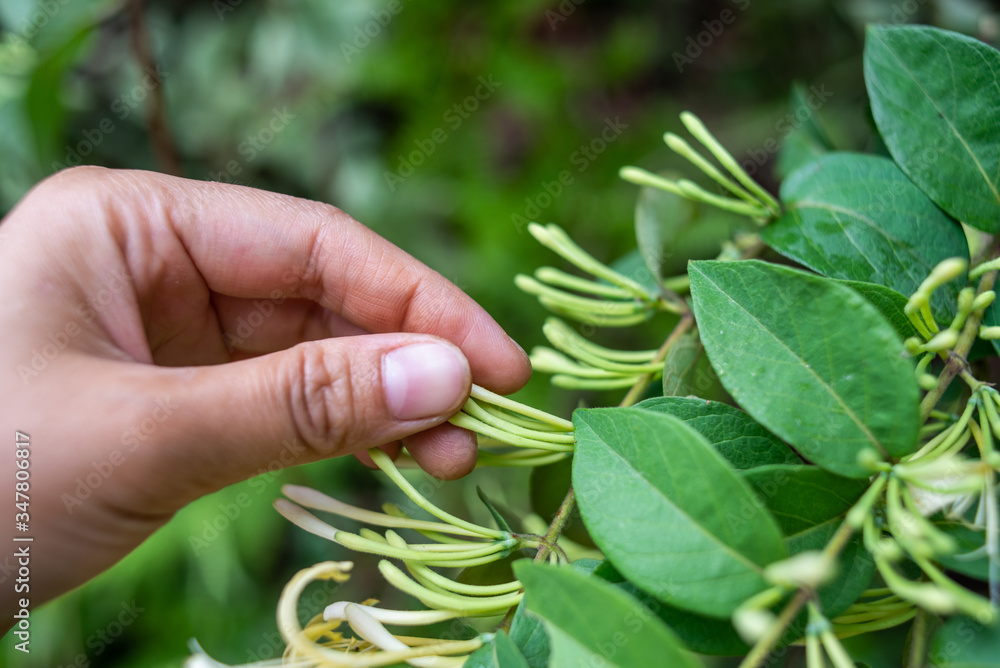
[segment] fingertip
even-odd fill
[[[473,374],[473,382],[499,394],[508,395],[520,389],[531,379],[532,369],[528,354],[516,341],[501,329],[496,341],[489,348],[489,356],[482,360],[469,356]]]
[[[431,475],[442,480],[455,480],[465,476],[475,468],[477,457],[477,445],[475,435],[468,430],[446,423],[431,429],[411,435],[403,439],[403,444],[419,466]]]

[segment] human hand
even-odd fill
[[[332,206],[242,187],[192,181],[150,173],[81,168],[60,173],[34,188],[0,225],[0,320],[4,333],[0,403],[8,446],[1,460],[4,485],[15,483],[15,430],[29,434],[30,530],[16,533],[13,509],[3,514],[7,535],[32,535],[30,597],[33,607],[82,583],[119,560],[188,502],[275,464],[294,465],[382,446],[394,454],[403,443],[423,469],[446,480],[466,474],[476,463],[474,435],[444,422],[465,403],[472,381],[503,394],[519,389],[531,375],[527,357],[482,308],[447,280]],[[3,611],[10,626],[17,593],[5,586]]]

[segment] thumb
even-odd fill
[[[173,370],[178,417],[167,422],[150,463],[155,463],[157,480],[172,479],[183,487],[169,494],[177,504],[262,472],[319,459],[343,455],[389,443],[444,422],[461,408],[471,389],[471,372],[464,354],[450,342],[432,336],[398,333],[337,338],[304,343],[283,351],[223,365]]]

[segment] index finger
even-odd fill
[[[505,394],[520,388],[531,375],[527,356],[483,308],[450,281],[331,205],[235,185],[188,180],[149,172],[86,169],[71,177],[90,180],[88,192],[109,193],[120,201],[108,203],[119,215],[109,216],[122,247],[135,247],[128,235],[141,234],[143,226],[134,224],[137,216],[151,228],[150,234],[171,230],[211,291],[242,298],[271,298],[299,297],[313,300],[371,333],[410,332],[440,336],[459,346],[469,361],[475,382]]]

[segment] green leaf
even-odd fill
[[[1000,664],[1000,621],[995,621],[988,627],[969,617],[957,616],[948,620],[936,634],[931,643],[929,655],[932,665],[942,668],[997,668]]]
[[[494,641],[494,652],[498,667],[503,668],[530,668],[525,658],[511,638],[502,630],[496,633]]]
[[[781,197],[785,210],[784,215],[761,232],[762,239],[778,252],[828,277],[884,285],[904,295],[911,295],[938,262],[950,257],[969,258],[968,244],[962,229],[921,192],[891,160],[875,156],[846,153],[831,153],[795,172],[782,184]],[[953,317],[959,285],[954,281],[936,291],[932,303],[938,318],[949,321]]]
[[[528,614],[524,599],[518,606],[511,624],[510,637],[519,648],[527,663],[530,668],[544,668],[548,666],[550,651],[549,640],[544,628],[538,618]]]
[[[868,30],[864,56],[864,72],[874,120],[892,156],[908,176],[943,209],[956,218],[974,227],[991,233],[1000,230],[1000,135],[997,124],[997,111],[1000,107],[1000,52],[973,38],[940,29],[914,26],[898,27],[871,26]]]
[[[541,617],[552,642],[551,668],[577,668],[590,665],[627,668],[651,665],[663,665],[680,668],[696,668],[699,664],[683,647],[675,635],[640,603],[624,592],[599,578],[580,574],[569,568],[557,568],[521,561],[515,567],[517,576],[525,586],[525,595],[528,611]]]
[[[775,170],[778,177],[783,180],[796,171],[820,158],[828,152],[819,142],[802,127],[791,130],[782,140],[777,159]]]
[[[919,394],[911,364],[902,358],[902,341],[874,307],[846,286],[804,272],[757,261],[729,262],[703,261],[689,264],[694,309],[704,346],[722,384],[751,416],[810,460],[832,472],[849,477],[867,477],[870,472],[856,461],[861,450],[874,449],[895,458],[913,451],[917,443]]]
[[[486,644],[468,657],[463,668],[534,668],[525,658],[515,641],[502,630],[496,632],[493,641]],[[543,668],[547,664],[541,663],[537,668]]]
[[[664,364],[664,372],[662,380],[664,396],[680,396],[690,394],[692,377],[703,349],[696,333],[692,332],[681,336],[670,348],[667,353]]]
[[[785,444],[742,411],[729,405],[697,398],[659,397],[641,402],[635,407],[670,414],[684,421],[703,436],[737,469],[747,469],[772,464],[801,464],[802,460]]]
[[[918,334],[904,311],[908,298],[890,288],[873,283],[853,281],[839,281],[859,294],[877,309],[899,335],[902,340]]]
[[[513,533],[511,527],[502,515],[488,498],[484,491],[477,484],[476,491],[478,496],[481,501],[487,508],[497,525],[499,530],[509,533]]]
[[[786,536],[795,534],[844,514],[868,488],[867,480],[850,479],[835,475],[815,466],[801,465],[767,465],[743,472],[744,477],[765,504]]]
[[[668,603],[710,616],[727,617],[740,603],[768,586],[761,575],[762,567],[786,555],[779,528],[765,509],[752,525],[736,521],[745,507],[756,508],[758,501],[750,488],[700,433],[671,415],[637,408],[577,410],[573,417],[578,442],[573,465],[573,482],[583,518],[595,542],[620,572],[642,589]]]
[[[88,25],[70,35],[66,35],[66,40],[40,60],[30,78],[24,101],[28,116],[31,120],[31,126],[38,162],[48,170],[51,162],[65,160],[65,152],[59,149],[64,141],[67,112],[63,99],[62,90],[69,71],[85,52],[94,26]]]
[[[498,668],[494,651],[495,642],[485,644],[469,656],[465,663],[463,664],[463,668]]]
[[[790,113],[798,124],[797,129],[803,131],[825,150],[834,150],[834,145],[823,125],[817,112],[825,102],[827,94],[815,88],[809,89],[803,82],[795,82],[791,88],[790,95]]]
[[[618,258],[610,264],[610,267],[619,273],[630,278],[649,290],[653,294],[659,293],[660,288],[659,281],[659,277],[651,272],[647,267],[638,249],[633,249],[624,255]]]
[[[698,215],[697,204],[683,197],[654,188],[645,187],[640,191],[635,210],[635,231],[638,249],[649,270],[658,281],[663,273],[664,248],[672,242],[679,231],[692,222]]]
[[[936,523],[941,530],[955,540],[957,547],[955,554],[943,555],[936,555],[935,560],[947,569],[984,581],[988,581],[990,564],[988,557],[983,549],[985,542],[985,530],[981,529],[977,530],[966,526],[963,522],[951,521],[942,521]],[[969,553],[976,553],[976,557],[968,558]]]
[[[638,600],[650,611],[660,617],[678,636],[688,649],[703,654],[719,656],[734,656],[746,654],[751,647],[744,643],[728,619],[719,619],[701,615],[669,605],[650,596],[624,578],[610,562],[604,560],[594,571],[594,575],[614,584],[627,592]]]
[[[777,159],[776,170],[779,177],[784,179],[797,169],[817,159],[835,147],[822,126],[817,114],[818,104],[812,102],[812,94],[803,84],[797,83],[791,88],[789,118],[794,117],[797,125],[783,138]]]

